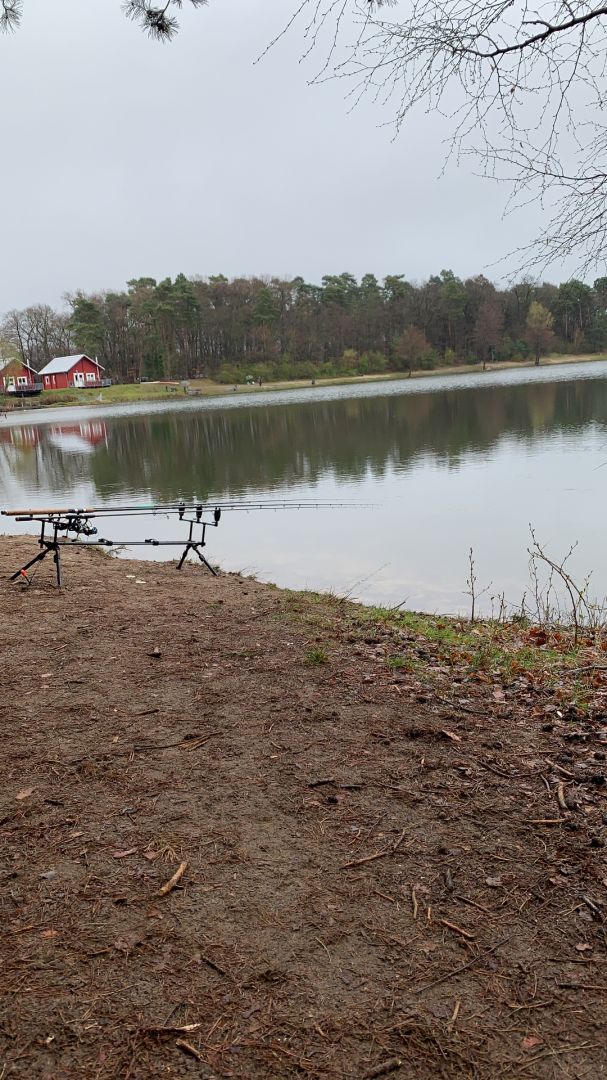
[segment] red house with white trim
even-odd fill
[[[42,380],[44,389],[48,390],[72,388],[97,388],[110,385],[110,380],[105,379],[102,374],[105,369],[95,360],[83,354],[54,358],[40,371],[39,376]]]
[[[42,388],[42,382],[38,374],[30,365],[16,358],[0,360],[0,391],[21,396],[39,393]]]

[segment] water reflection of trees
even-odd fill
[[[0,456],[10,452],[11,468],[22,482],[64,489],[86,478],[93,481],[101,498],[128,492],[143,491],[159,500],[199,494],[263,490],[315,483],[328,474],[347,481],[382,474],[389,468],[406,469],[421,455],[433,457],[443,466],[456,467],[464,454],[489,451],[503,436],[531,442],[546,434],[573,430],[594,421],[607,422],[607,380],[596,379],[441,391],[425,393],[353,398],[275,406],[260,406],[119,417],[108,424],[106,436],[88,455],[66,454],[44,427],[38,445],[19,449],[17,431],[7,446],[7,428],[0,443]]]

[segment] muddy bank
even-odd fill
[[[31,537],[0,539],[1,726],[3,743],[0,815],[2,954],[0,1075],[28,1078],[270,1077],[357,1078],[385,1075],[405,1078],[602,1076],[605,1069],[607,858],[607,708],[606,653],[590,640],[575,651],[564,637],[545,640],[525,627],[496,631],[410,616],[391,618],[334,600],[285,592],[229,574],[213,579],[192,565],[178,575],[170,564],[118,562],[94,552],[66,552],[64,590],[52,588],[52,565],[43,565],[31,585],[8,586],[6,576],[33,552]],[[163,888],[180,868],[183,874],[170,890]]]

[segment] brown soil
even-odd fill
[[[461,674],[435,646],[394,622],[380,623],[352,604],[283,592],[230,574],[213,579],[198,568],[116,561],[91,552],[67,552],[63,591],[52,588],[52,565],[42,565],[31,586],[6,584],[6,575],[33,551],[30,539],[0,541],[1,722],[4,741],[0,813],[2,948],[0,1077],[63,1078],[233,1077],[398,1078],[599,1077],[607,1075],[604,1026],[607,1015],[606,717],[604,672],[594,657],[592,704],[580,713],[534,675]],[[158,894],[183,861],[188,865],[175,889]]]

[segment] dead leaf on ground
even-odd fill
[[[52,929],[49,929],[42,931],[40,936],[45,939],[51,939],[59,936],[59,931]]]
[[[116,859],[125,858],[129,856],[137,853],[138,849],[134,847],[130,849],[119,851],[113,853],[112,857]]]
[[[589,944],[584,942],[576,944],[575,948],[579,953],[583,952],[592,951],[592,946]]]
[[[20,801],[30,797],[33,793],[35,789],[34,787],[28,787],[30,788],[25,788],[19,791],[16,796],[16,799]]]
[[[521,1045],[522,1049],[527,1050],[533,1049],[535,1047],[542,1044],[543,1040],[539,1036],[530,1035],[522,1039]]]
[[[453,741],[457,742],[461,742],[461,737],[449,730],[445,728],[441,729],[441,733],[446,737]]]
[[[137,931],[131,931],[123,935],[114,942],[114,949],[127,953],[131,951],[139,945],[143,943],[144,939],[144,935]]]

